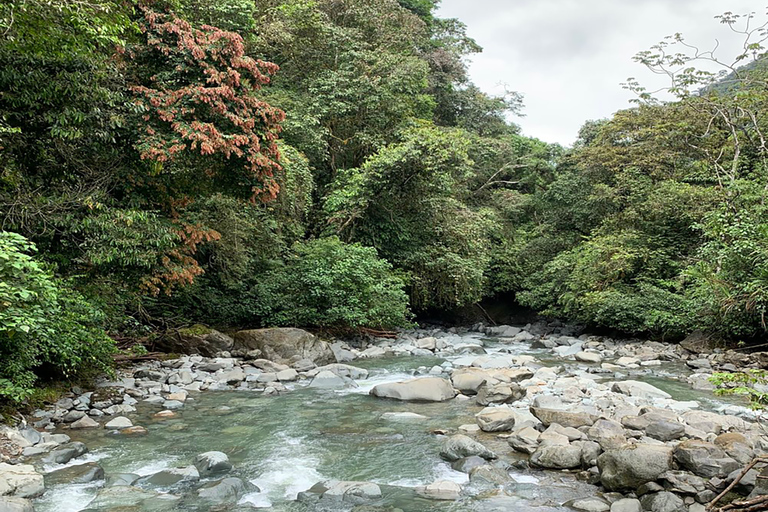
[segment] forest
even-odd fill
[[[744,40],[743,52],[726,61],[692,49],[679,34],[636,56],[639,76],[645,66],[670,78],[663,102],[633,79],[624,85],[637,93],[637,102],[607,119],[586,121],[571,148],[524,136],[511,119],[523,112],[523,98],[513,91],[500,98],[485,94],[468,79],[467,59],[481,50],[460,21],[436,16],[439,0],[6,0],[0,8],[0,399],[20,403],[44,380],[82,378],[111,368],[117,339],[145,337],[162,329],[202,324],[226,327],[290,326],[343,329],[408,327],[428,312],[452,310],[501,297],[546,316],[650,338],[675,340],[699,330],[733,345],[757,343],[766,336],[768,300],[768,82],[763,27],[744,28],[743,18],[726,13],[718,21]]]

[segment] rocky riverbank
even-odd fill
[[[23,427],[2,430],[3,461],[0,468],[0,512],[27,512],[50,485],[93,483],[99,489],[87,510],[116,510],[129,505],[139,510],[172,510],[187,503],[191,510],[224,510],[251,505],[240,502],[244,495],[259,491],[247,478],[240,478],[225,452],[212,451],[190,458],[185,466],[143,475],[124,473],[105,474],[97,461],[78,462],[88,451],[88,430],[106,431],[125,438],[126,447],[138,436],[152,436],[152,426],[137,424],[137,408],[153,408],[152,422],[171,421],[205,391],[247,391],[279,400],[281,395],[305,388],[339,393],[365,384],[373,358],[435,358],[437,364],[414,367],[413,378],[371,386],[370,393],[385,407],[389,400],[435,403],[463,402],[475,413],[475,423],[433,431],[444,439],[433,457],[468,475],[466,483],[438,480],[406,489],[422,500],[496,499],[510,492],[510,471],[564,471],[583,482],[574,498],[546,505],[588,511],[699,511],[734,481],[753,458],[768,451],[768,436],[749,410],[735,405],[716,412],[705,410],[697,400],[678,400],[647,380],[663,375],[676,376],[693,389],[707,390],[711,372],[763,366],[764,354],[744,355],[738,352],[713,350],[693,340],[678,345],[571,335],[566,329],[547,334],[533,326],[475,326],[469,330],[415,330],[401,333],[396,339],[375,339],[355,346],[340,341],[326,342],[296,328],[242,331],[231,338],[215,331],[197,334],[197,346],[212,357],[193,355],[165,361],[145,363],[121,372],[116,380],[101,382],[95,391],[75,390],[48,409],[36,411]],[[312,511],[331,500],[342,509],[379,504],[390,490],[373,482],[321,481],[296,497]],[[760,468],[749,471],[732,490],[742,496],[757,496],[767,491]],[[414,412],[384,412],[382,419],[418,421],[421,415]],[[75,431],[84,442],[72,441]]]

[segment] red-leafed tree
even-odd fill
[[[271,200],[278,192],[276,173],[280,171],[279,154],[276,142],[285,113],[259,99],[255,93],[269,81],[279,66],[246,56],[242,36],[207,25],[198,28],[170,13],[159,13],[146,6],[140,6],[143,41],[127,49],[126,54],[137,71],[130,89],[134,95],[134,104],[141,123],[136,147],[142,158],[151,162],[151,172],[131,177],[134,186],[154,188],[160,195],[164,205],[173,209],[173,204],[200,193],[222,191],[252,199]]]

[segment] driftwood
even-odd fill
[[[735,501],[717,510],[720,512],[726,512],[730,511],[737,512],[759,512],[768,510],[768,495],[762,495],[755,498]]]
[[[383,338],[392,339],[396,339],[398,335],[396,332],[392,331],[378,330],[366,328],[360,328],[359,330],[364,334],[376,337]]]
[[[764,495],[750,500],[739,500],[718,509],[721,512],[730,511],[730,510],[742,512],[755,512],[764,510],[768,510],[768,495]],[[712,510],[716,504],[734,488],[755,465],[762,463],[768,463],[768,455],[754,458],[731,483],[717,496],[707,505],[707,510]]]

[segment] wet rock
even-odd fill
[[[671,395],[645,382],[630,380],[626,380],[626,381],[614,382],[610,389],[614,392],[630,396],[646,399],[664,398],[667,399],[671,398]]]
[[[687,510],[683,501],[683,500],[671,492],[664,491],[658,493],[645,495],[641,499],[643,510],[650,512],[679,512]]]
[[[81,442],[72,442],[63,445],[51,451],[43,460],[46,463],[66,464],[71,460],[84,454],[88,451],[87,447]]]
[[[169,487],[184,482],[193,482],[199,480],[200,476],[198,470],[193,466],[174,468],[161,471],[149,476],[141,478],[137,481],[138,485],[160,487]]]
[[[623,447],[607,451],[598,457],[597,462],[600,473],[601,484],[609,490],[635,489],[645,483],[654,481],[662,474],[671,469],[672,463],[672,448],[659,445],[638,444],[636,445],[627,445]]]
[[[539,467],[551,469],[572,469],[581,466],[581,457],[582,451],[580,446],[567,444],[561,445],[550,444],[540,446],[531,456],[530,460],[531,464]]]
[[[380,498],[382,494],[380,487],[376,484],[369,482],[363,482],[330,480],[316,484],[307,491],[300,493],[298,497],[299,501],[311,501],[315,500],[330,501],[340,501],[354,503],[363,503],[370,500]]]
[[[44,477],[36,471],[32,465],[12,465],[4,463],[0,463],[0,496],[11,496],[21,498],[33,498],[42,495],[44,491]]]
[[[570,427],[577,428],[585,426],[592,426],[598,418],[585,412],[574,412],[556,409],[550,409],[538,407],[531,407],[529,411],[546,426],[555,423],[565,427]]]
[[[229,472],[233,467],[228,457],[225,453],[217,451],[210,451],[198,455],[195,459],[194,464],[201,477],[207,477],[211,475]]]
[[[440,456],[444,459],[450,462],[458,460],[466,457],[477,456],[490,460],[497,458],[496,454],[478,442],[462,434],[458,434],[444,440],[440,452]]]
[[[45,485],[70,484],[83,484],[98,480],[103,480],[105,475],[103,470],[96,462],[90,462],[84,464],[66,467],[52,472],[45,475]]]
[[[260,349],[267,359],[280,362],[296,357],[313,361],[317,364],[328,364],[337,361],[330,345],[304,330],[293,328],[271,328],[267,329],[246,330],[237,332],[234,337],[233,349],[249,350]]]
[[[118,473],[116,474],[110,474],[106,481],[105,487],[120,486],[131,486],[141,477],[135,474],[129,473]]]
[[[453,462],[451,464],[452,469],[469,474],[473,469],[489,464],[484,458],[477,456],[470,456],[468,457],[464,457]]]
[[[429,499],[438,500],[455,500],[459,499],[461,491],[461,486],[455,482],[444,480],[439,480],[425,486],[419,486],[415,488],[415,492],[419,495]]]
[[[199,498],[215,505],[232,504],[236,504],[248,490],[244,481],[238,478],[230,477],[217,481],[209,482],[203,485],[197,492]]]
[[[383,398],[391,398],[406,401],[422,401],[439,402],[449,400],[455,396],[454,390],[450,382],[446,379],[434,377],[415,379],[401,382],[380,384],[374,387],[370,392],[371,395]]]
[[[175,506],[179,499],[177,496],[145,490],[134,486],[116,486],[101,489],[96,496],[88,505],[88,510],[137,510],[168,511],[175,510]]]
[[[0,496],[0,512],[35,512],[31,501],[25,498],[6,496]]]
[[[682,442],[675,448],[674,455],[675,461],[682,467],[701,477],[709,478],[717,476],[722,477],[726,476],[733,471],[739,469],[740,464],[726,454],[724,450],[714,444],[699,440],[692,439]]]

